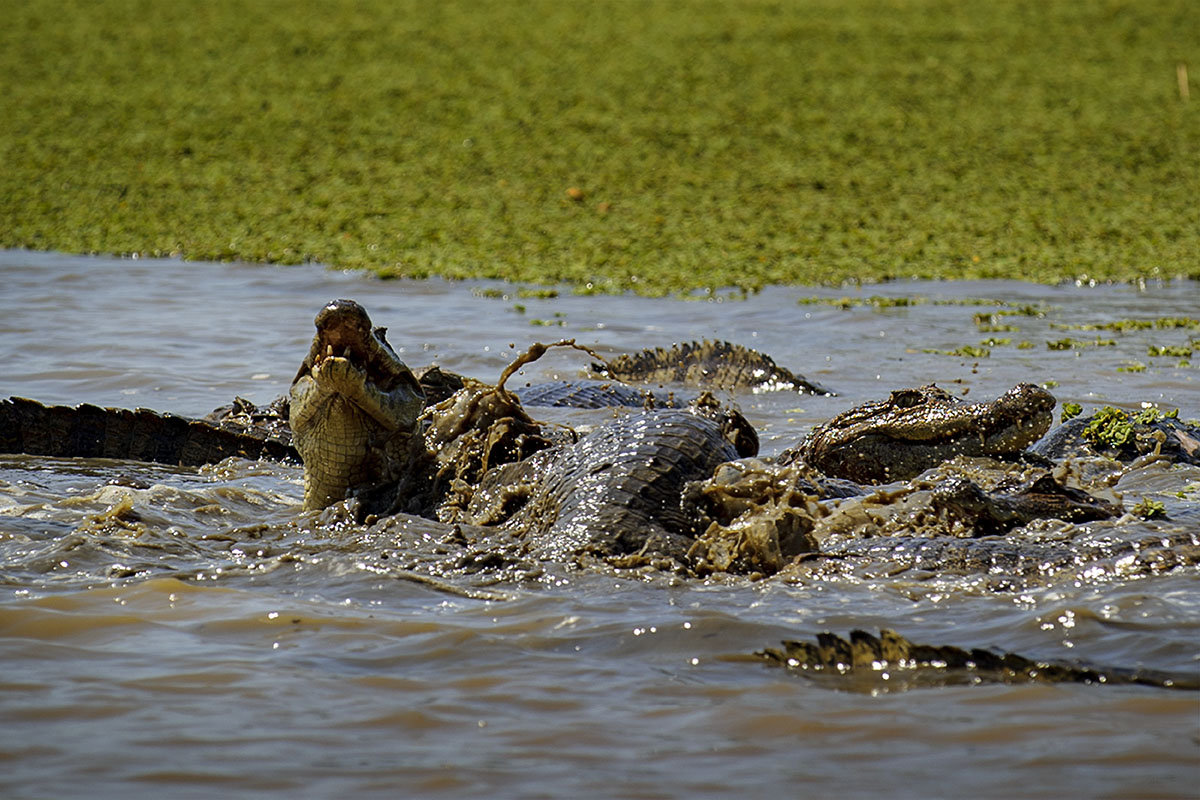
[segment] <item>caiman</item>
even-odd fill
[[[1195,674],[1165,672],[1156,670],[1105,667],[1050,660],[1033,660],[1020,655],[978,648],[968,650],[957,647],[916,644],[891,630],[883,629],[878,637],[866,631],[853,630],[847,639],[828,632],[816,635],[815,643],[792,640],[783,642],[781,648],[768,648],[757,654],[770,664],[783,667],[810,678],[835,677],[839,687],[875,691],[881,688],[978,683],[1034,683],[1132,684],[1188,690],[1200,690],[1200,681]],[[854,683],[847,684],[843,678],[850,678]]]
[[[707,340],[674,345],[669,348],[648,349],[635,354],[628,354],[590,365],[594,376],[627,382],[680,384],[706,389],[746,389],[754,392],[773,391],[793,391],[806,394],[833,395],[832,391],[775,363],[770,356],[729,342]]]
[[[318,312],[313,343],[293,382],[287,417],[305,470],[305,509],[318,509],[357,495],[364,516],[406,512],[452,522],[502,524],[531,537],[533,550],[552,558],[580,550],[619,557],[648,548],[699,568],[772,573],[794,556],[819,551],[816,499],[830,496],[831,481],[873,482],[908,478],[957,455],[1013,456],[1046,431],[1055,399],[1043,389],[1024,383],[989,403],[962,403],[935,386],[896,391],[888,398],[841,414],[760,470],[768,496],[745,495],[735,511],[717,509],[731,494],[751,491],[727,482],[697,493],[684,487],[710,480],[719,466],[757,452],[757,435],[738,411],[704,400],[689,409],[669,409],[661,398],[617,383],[569,382],[553,386],[543,397],[618,397],[617,402],[651,407],[606,424],[586,436],[534,422],[508,390],[429,370],[418,380],[357,302],[338,299]],[[964,486],[939,494],[939,501],[954,500],[957,517],[976,519],[981,532],[1010,527],[1053,505],[1008,497],[988,502]],[[0,422],[9,450],[51,452],[25,435],[37,404],[9,401]],[[55,451],[176,461],[176,455],[70,445]],[[683,374],[694,375],[695,355],[727,350],[706,344],[682,348]],[[766,540],[773,556],[742,558],[755,547],[729,544],[731,540]],[[738,368],[730,372],[747,389],[763,378],[763,370]],[[247,437],[260,421],[242,407]],[[68,408],[45,413],[45,419],[71,418]],[[802,470],[804,482],[770,476]],[[254,457],[273,453],[243,448],[234,452]],[[665,350],[635,362],[664,361]],[[278,418],[270,425],[274,442],[281,437]],[[204,425],[190,420],[183,426],[202,432]],[[85,407],[75,417],[97,416]]]
[[[860,491],[853,485],[911,480],[924,471],[961,457],[1014,457],[1046,432],[1055,400],[1046,390],[1024,383],[989,403],[961,403],[936,386],[902,390],[838,416],[776,460],[746,461],[757,452],[757,435],[741,414],[703,394],[687,408],[669,408],[662,395],[581,383],[551,388],[544,397],[615,397],[614,403],[640,407],[584,434],[535,422],[504,384],[516,361],[493,387],[431,369],[418,377],[403,363],[358,303],[339,299],[320,310],[312,346],[293,382],[286,413],[296,450],[290,449],[281,421],[283,404],[267,414],[238,403],[222,420],[203,421],[85,406],[67,410],[16,399],[0,404],[0,448],[8,451],[133,458],[189,463],[233,456],[277,458],[298,452],[305,465],[305,509],[337,505],[348,497],[376,514],[417,514],[447,522],[447,548],[455,541],[454,524],[507,532],[533,558],[562,560],[589,553],[621,566],[663,562],[699,575],[719,569],[766,574],[798,564],[808,567],[872,552],[881,563],[914,546],[930,570],[940,563],[995,573],[997,565],[1019,570],[1026,543],[995,535],[1046,516],[1075,520],[1112,517],[1120,508],[1041,479],[1003,489],[950,480],[927,494],[933,515],[953,520],[983,538],[882,536],[852,541],[837,533],[832,551],[821,528],[829,512],[822,503]],[[612,368],[603,374],[614,387],[618,375],[675,383],[826,391],[767,362],[722,376],[701,365],[706,353],[729,352],[716,345],[694,345],[633,360],[641,368]],[[150,419],[177,444],[150,448],[122,429],[129,415]],[[1079,554],[1052,544],[1035,546],[1026,562],[1043,571],[1048,560],[1072,564]],[[794,668],[812,661],[803,647],[788,644],[781,660]],[[1195,563],[1187,551],[1194,538],[1179,541],[1180,563]],[[233,434],[235,445],[217,447],[204,443],[211,432],[214,441]],[[1029,674],[1031,667],[1009,664],[1004,675]],[[675,371],[653,367],[675,357],[683,363]]]
[[[935,385],[893,391],[887,400],[868,403],[843,413],[813,431],[800,446],[781,455],[780,462],[785,464],[800,460],[827,475],[872,484],[911,479],[927,469],[958,456],[1002,456],[1019,454],[1049,430],[1056,400],[1048,391],[1029,383],[1017,385],[993,402],[963,403]]]
[[[386,341],[386,329],[373,327],[366,310],[352,300],[336,300],[323,307],[314,320],[317,329],[309,352],[292,383],[290,394],[290,422],[294,441],[305,466],[305,509],[323,508],[346,497],[348,491],[398,481],[409,456],[418,416],[426,403],[421,384]]]

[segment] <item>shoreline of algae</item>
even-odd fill
[[[102,4],[31,0],[11,8],[0,36],[0,84],[7,118],[0,140],[0,247],[183,256],[187,259],[326,264],[389,276],[505,279],[660,294],[729,287],[751,290],[770,284],[835,284],[905,278],[1016,278],[1045,282],[1200,278],[1199,121],[1184,79],[1200,27],[1184,0],[989,3],[910,0],[556,3],[276,2],[116,0]]]

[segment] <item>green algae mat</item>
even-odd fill
[[[1019,277],[1043,281],[1200,277],[1200,18],[1193,0],[857,0],[490,1],[162,0],[89,2],[0,1],[0,246],[291,263],[313,261],[394,276],[487,277],[659,294],[699,289],[900,278]]]

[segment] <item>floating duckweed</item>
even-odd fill
[[[0,48],[5,124],[0,127],[0,246],[292,263],[315,262],[398,277],[485,277],[537,284],[569,283],[585,292],[685,293],[694,288],[923,279],[1019,277],[1049,283],[1200,277],[1194,162],[1191,108],[1167,100],[1162,54],[1194,50],[1194,13],[1187,2],[1156,4],[1153,13],[1112,13],[1109,3],[1082,3],[1061,14],[1023,3],[668,3],[638,3],[637,22],[598,3],[332,2],[253,3],[231,0],[192,2],[5,2]],[[1084,29],[1091,51],[1072,62],[1068,81],[1058,54],[1078,45]],[[1121,79],[1114,81],[1110,42],[1120,42]],[[1120,203],[1087,188],[1121,185]],[[1041,147],[1045,130],[1054,130],[1055,147]],[[1041,46],[1029,47],[1031,19]]]
[[[1143,372],[1147,369],[1146,365],[1136,361],[1135,363],[1117,367],[1117,372],[1130,373],[1138,373]]]
[[[1163,346],[1149,345],[1147,354],[1151,357],[1159,357],[1166,356],[1184,358],[1190,358],[1193,352],[1190,346],[1175,346],[1167,345]]]
[[[797,299],[798,305],[826,305],[846,310],[867,306],[877,309],[898,308],[931,304],[937,306],[976,306],[987,305],[1000,306],[1007,305],[1006,301],[986,298],[950,298],[930,299],[922,296],[910,297],[888,297],[872,295],[865,297],[852,297],[846,296],[835,298],[804,296]],[[977,322],[980,317],[987,318],[991,314],[981,313],[975,315]],[[1004,326],[1004,330],[1010,329]]]
[[[1011,316],[1015,315],[1018,316],[1043,317],[1051,307],[1042,305],[1024,304],[1000,310],[997,314]]]
[[[1027,340],[1023,340],[1016,345],[1017,349],[1022,350],[1026,350],[1035,348],[1037,346],[1032,342]]]
[[[1058,329],[1085,330],[1108,330],[1118,332],[1124,332],[1154,328],[1164,329],[1175,328],[1200,328],[1200,320],[1186,317],[1177,318],[1169,317],[1152,319],[1127,319],[1101,323],[1052,323],[1050,327]]]
[[[1011,338],[1000,338],[992,337],[980,342],[981,346],[986,347],[1005,346],[1011,344]]]
[[[973,358],[985,358],[990,357],[990,350],[985,347],[978,347],[970,345],[963,345],[959,347],[951,350],[925,349],[922,352],[934,354]]]
[[[980,324],[977,322],[977,327],[980,332],[989,333],[1015,332],[1019,330],[1018,326],[1005,324],[999,324],[995,325],[991,324]]]
[[[847,310],[858,307],[869,306],[878,309],[922,305],[928,302],[924,297],[893,297],[871,296],[864,298],[843,297],[839,298],[823,298],[812,296],[798,298],[797,302],[801,305],[827,305]]]
[[[551,299],[559,296],[559,291],[556,289],[542,288],[538,289],[530,288],[520,288],[517,292],[517,296],[522,298]]]
[[[1052,350],[1060,350],[1083,349],[1088,347],[1115,346],[1115,340],[1109,339],[1101,339],[1098,337],[1092,341],[1086,341],[1074,339],[1070,337],[1068,337],[1055,341],[1047,343],[1047,347]]]

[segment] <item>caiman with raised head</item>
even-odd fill
[[[324,307],[315,318],[316,333],[309,351],[293,381],[290,392],[290,422],[295,444],[305,465],[305,509],[322,508],[345,498],[349,491],[397,481],[408,459],[417,419],[425,404],[424,392],[418,380],[386,341],[386,329],[373,327],[366,310],[352,300],[335,300]]]

